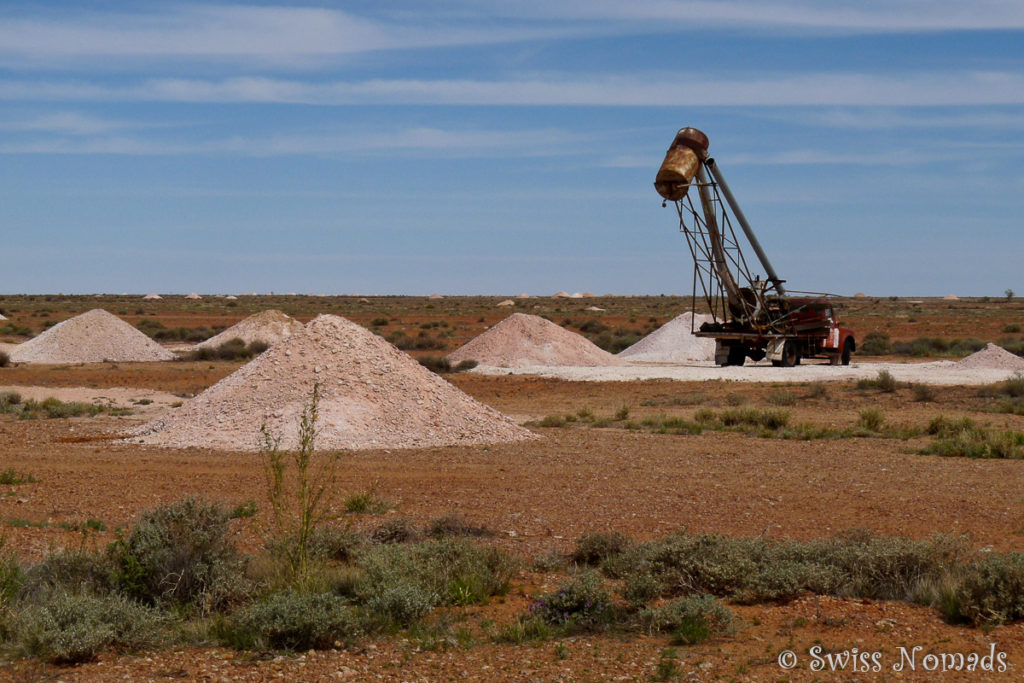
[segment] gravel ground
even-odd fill
[[[805,362],[793,368],[776,368],[766,361],[737,367],[718,367],[712,362],[696,362],[688,364],[633,364],[615,367],[557,367],[535,366],[512,368],[479,365],[472,372],[488,375],[530,375],[574,381],[596,381],[600,382],[663,379],[686,381],[704,381],[717,380],[747,382],[795,382],[834,381],[876,378],[880,371],[889,371],[897,381],[936,385],[980,385],[1001,381],[1013,376],[1016,371],[999,368],[982,368],[964,367],[955,362],[945,361],[918,363],[852,363],[848,366],[833,366],[825,362]]]

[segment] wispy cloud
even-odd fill
[[[82,138],[61,137],[0,143],[0,154],[153,155],[170,155],[319,156],[349,153],[399,153],[406,157],[428,152],[431,156],[466,157],[502,150],[502,156],[545,156],[565,152],[578,137],[567,131],[548,129],[514,131],[502,130],[448,130],[437,128],[417,127],[395,130],[256,137],[233,136],[225,138],[199,141],[166,141],[124,136],[104,135]]]
[[[104,119],[69,111],[44,114],[32,117],[14,118],[0,118],[0,131],[31,133],[51,133],[75,136],[91,136],[132,129],[164,127],[169,124],[149,123],[137,121]]]
[[[10,16],[0,22],[0,61],[24,64],[104,59],[115,57],[154,58],[195,58],[280,64],[307,65],[338,56],[384,50],[486,44],[564,35],[568,27],[504,25],[494,22],[482,24],[469,20],[441,24],[424,11],[413,20],[399,21],[365,17],[348,12],[324,8],[216,6],[187,5],[173,8],[131,13],[95,11],[38,16]],[[127,68],[127,64],[107,61],[106,67]]]
[[[9,64],[77,64],[81,60],[121,70],[133,66],[132,62],[110,58],[167,59],[213,59],[238,63],[312,66],[347,55],[377,51],[492,44],[571,36],[683,33],[714,28],[730,30],[817,33],[878,33],[948,31],[1007,30],[1024,28],[1024,4],[1013,0],[974,0],[968,3],[951,0],[866,0],[856,3],[823,3],[816,0],[689,0],[553,0],[539,4],[530,0],[509,0],[489,3],[408,3],[402,8],[347,10],[311,7],[188,4],[170,7],[158,4],[144,11],[63,9],[59,11],[8,10],[0,23],[0,61]]]
[[[506,0],[490,4],[489,13],[503,13],[509,16],[600,22],[613,21],[623,30],[630,30],[630,24],[658,22],[666,30],[679,30],[680,26],[692,29],[715,27],[813,32],[843,32],[874,33],[991,30],[1008,30],[1024,28],[1024,5],[1014,0],[977,0],[967,3],[957,0],[861,0],[856,3],[829,3],[818,0],[695,0],[691,1],[667,0],[552,0],[542,3],[525,0]]]
[[[328,105],[395,104],[428,105],[643,106],[963,106],[1024,104],[1024,74],[1002,71],[931,71],[888,74],[848,73],[681,75],[674,73],[641,73],[631,77],[546,75],[518,80],[455,80],[387,79],[325,82],[268,78],[188,79],[155,79],[124,86],[77,82],[0,81],[0,100],[133,101],[166,101],[210,103],[282,103]]]

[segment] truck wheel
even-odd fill
[[[843,350],[841,356],[841,361],[842,365],[849,365],[851,357],[852,349],[852,344],[848,338],[844,344]]]
[[[734,366],[741,366],[744,364],[746,357],[746,353],[744,347],[738,345],[730,347],[727,365]]]
[[[781,365],[784,367],[792,367],[799,364],[800,360],[800,354],[798,344],[793,340],[787,340],[784,345],[783,349]]]

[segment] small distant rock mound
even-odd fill
[[[711,316],[687,312],[676,317],[639,341],[618,354],[619,357],[630,361],[659,362],[712,361],[715,356],[715,339],[696,337],[690,330],[699,329],[702,324],[714,320]]]
[[[272,346],[288,338],[303,327],[302,323],[292,318],[279,310],[266,310],[246,318],[218,334],[196,345],[197,348],[214,348],[237,337],[247,344],[254,342],[262,342]]]
[[[496,304],[497,307],[505,307],[514,306],[515,302],[514,301],[510,299],[506,299]]]
[[[154,293],[148,293],[141,298],[144,300],[159,300],[164,298],[158,294]]]
[[[1003,369],[1011,371],[1024,371],[1024,359],[1012,353],[993,343],[988,343],[986,347],[972,354],[957,362],[957,367],[972,369]]]
[[[199,447],[238,451],[257,451],[260,426],[265,424],[271,433],[282,436],[281,448],[294,449],[297,444],[298,421],[317,381],[320,385],[318,448],[329,449],[407,448],[506,442],[535,438],[533,434],[490,407],[481,404],[378,336],[342,317],[321,314],[286,340],[263,353],[168,416],[162,417],[132,431],[131,440],[140,443],[180,448]]]
[[[202,297],[196,293],[194,292],[185,296],[184,298],[188,300],[198,300],[202,299]]]
[[[945,296],[944,295],[943,299],[946,300],[954,301],[959,300],[959,297],[953,294],[949,294]]]
[[[0,314],[0,321],[3,321],[8,319],[7,317],[2,314]]]
[[[570,298],[571,295],[568,292],[564,291],[559,291],[552,295],[552,298]]]
[[[427,298],[431,300],[437,300],[442,299],[445,297],[444,296],[438,293],[434,293],[430,295]]]
[[[605,366],[622,365],[621,361],[613,355],[601,349],[585,338],[539,316],[518,313],[514,313],[447,356],[449,362],[456,363],[466,360],[474,360],[483,365],[499,367],[556,366]]]
[[[59,323],[37,336],[21,344],[11,354],[11,361],[30,363],[91,363],[108,361],[119,362],[139,362],[172,360],[175,355],[126,322],[102,309],[94,309]]]

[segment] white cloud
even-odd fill
[[[135,13],[83,12],[63,14],[61,18],[8,18],[0,23],[0,61],[43,64],[53,62],[74,63],[78,60],[108,60],[106,66],[126,68],[129,63],[108,61],[112,58],[207,58],[264,63],[306,65],[335,57],[373,51],[493,43],[563,35],[567,31],[541,27],[526,29],[495,24],[481,25],[464,21],[454,24],[440,24],[430,19],[429,13],[420,15],[415,21],[401,22],[376,20],[333,9],[288,7],[201,6],[193,5],[166,10]]]
[[[102,119],[73,112],[55,112],[30,118],[12,119],[0,119],[0,130],[34,133],[44,132],[77,136],[87,136],[108,133],[119,130],[160,127],[166,124],[154,124],[129,121]]]
[[[71,138],[41,139],[0,144],[0,154],[100,154],[123,155],[216,155],[225,154],[251,156],[325,155],[354,153],[400,153],[407,156],[423,152],[435,156],[473,156],[501,150],[503,156],[537,156],[563,153],[578,137],[565,131],[546,129],[514,131],[502,130],[448,130],[436,128],[419,127],[385,131],[354,131],[342,134],[332,133],[251,138],[239,136],[213,140],[179,142],[154,140],[122,136],[98,136],[90,138]]]
[[[281,103],[331,105],[389,104],[587,106],[662,106],[685,107],[720,106],[872,106],[883,107],[1003,105],[1024,105],[1024,74],[988,71],[930,71],[885,75],[866,73],[747,74],[741,75],[646,73],[628,77],[546,75],[518,80],[441,80],[389,79],[322,82],[266,78],[192,79],[154,79],[134,85],[114,86],[75,82],[0,81],[0,100],[43,100],[158,101],[222,103]]]
[[[551,0],[541,3],[524,0],[506,0],[490,8],[487,12],[502,12],[509,16],[596,22],[614,22],[624,31],[630,30],[627,22],[661,25],[664,30],[678,31],[681,26],[693,29],[710,27],[819,32],[875,33],[988,30],[1008,30],[1024,28],[1024,4],[1014,0],[898,0],[860,0],[856,2],[823,2],[819,0],[734,0],[630,0]]]

